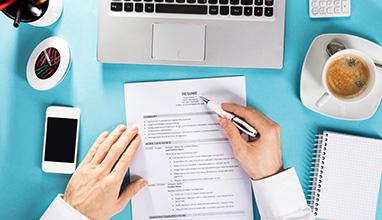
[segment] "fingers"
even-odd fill
[[[128,129],[123,132],[123,133],[117,141],[111,148],[103,161],[102,161],[100,166],[102,170],[103,170],[108,173],[109,173],[117,161],[125,151],[128,146],[133,139],[134,139],[138,132],[138,128],[135,126],[133,126]]]
[[[114,168],[112,172],[112,175],[114,175],[122,182],[125,175],[128,170],[129,167],[134,158],[135,155],[141,142],[141,139],[139,135],[137,135],[131,142],[130,144],[119,159]]]
[[[87,163],[91,162],[91,161],[96,153],[100,145],[105,141],[108,136],[109,135],[107,131],[104,131],[96,140],[95,142],[88,152],[84,159],[82,163]]]
[[[220,120],[220,124],[224,130],[225,133],[228,139],[231,144],[233,150],[235,154],[236,155],[238,155],[240,151],[241,152],[244,147],[246,147],[246,143],[241,136],[239,131],[236,127],[232,122],[225,118],[221,118]]]
[[[226,111],[231,112],[238,116],[242,118],[261,132],[262,131],[266,130],[275,123],[263,114],[253,108],[250,108],[235,104],[231,103],[224,103],[223,105],[222,103],[222,108]]]
[[[97,151],[93,158],[92,163],[98,164],[102,162],[109,151],[111,147],[119,138],[126,129],[126,126],[122,125],[119,125],[118,127],[113,130],[113,131],[100,146],[99,146]]]
[[[143,179],[139,179],[129,184],[121,194],[119,198],[119,201],[123,207],[130,201],[132,197],[136,195],[140,190],[148,184],[147,180]]]

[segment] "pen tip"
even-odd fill
[[[199,95],[199,98],[206,103],[210,102],[208,101],[210,100],[204,97]]]

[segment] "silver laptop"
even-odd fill
[[[265,68],[282,68],[283,64],[284,44],[284,29],[286,0],[99,0],[99,21],[97,58],[100,62],[107,63],[152,64],[177,65],[206,66]]]

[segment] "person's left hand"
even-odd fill
[[[100,135],[68,183],[63,199],[70,205],[84,215],[91,219],[108,219],[119,212],[123,210],[126,205],[135,194],[142,188],[147,185],[147,180],[141,179],[131,183],[121,192],[122,183],[129,166],[133,159],[141,140],[138,134],[138,129],[134,126],[128,129],[123,125],[119,125],[110,135],[106,132]]]

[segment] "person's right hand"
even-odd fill
[[[249,142],[243,139],[239,131],[231,121],[225,118],[220,118],[220,124],[223,128],[232,146],[233,151],[237,160],[239,161],[242,167],[253,180],[259,180],[276,174],[282,170],[282,157],[280,139],[280,129],[279,125],[271,120],[261,113],[254,109],[234,104],[226,103],[221,105],[225,111],[233,113],[246,121],[257,129],[260,134],[260,138]]]
[[[71,206],[84,215],[93,220],[99,220],[108,219],[119,212],[123,210],[132,197],[142,188],[147,185],[147,181],[143,179],[136,180],[128,185],[125,189],[121,189],[122,182],[140,144],[141,140],[139,136],[137,127],[133,126],[128,129],[123,125],[119,125],[110,135],[106,132],[100,135],[68,183],[63,199]]]

